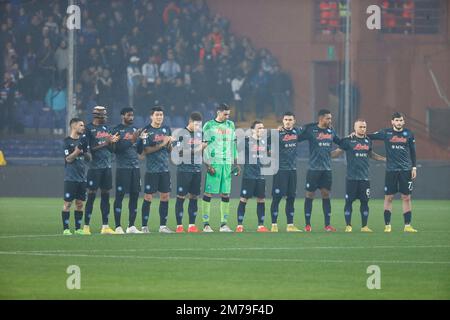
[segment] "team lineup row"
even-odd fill
[[[122,123],[112,129],[107,128],[107,109],[99,105],[93,109],[93,121],[85,127],[81,119],[75,118],[70,121],[71,134],[64,141],[65,162],[64,179],[64,206],[62,211],[63,233],[70,236],[69,221],[71,204],[75,200],[75,234],[91,235],[90,222],[97,190],[101,190],[102,234],[149,233],[148,223],[153,195],[159,191],[160,197],[159,208],[160,222],[159,233],[174,233],[167,226],[171,185],[169,167],[172,150],[177,147],[184,146],[175,153],[185,157],[177,166],[177,195],[175,209],[177,227],[175,232],[180,233],[185,231],[182,223],[185,199],[189,198],[188,213],[190,222],[186,232],[200,232],[196,225],[202,176],[202,162],[206,165],[207,172],[205,180],[201,212],[203,223],[203,232],[213,232],[209,222],[213,194],[221,196],[220,209],[221,216],[219,232],[233,232],[229,227],[231,178],[243,174],[237,216],[238,224],[235,232],[244,232],[243,223],[246,205],[250,198],[255,197],[257,202],[258,232],[279,232],[277,224],[280,200],[286,197],[287,232],[302,232],[293,224],[297,182],[297,143],[309,141],[309,166],[306,177],[304,209],[305,223],[304,231],[311,232],[311,215],[315,191],[320,190],[324,217],[324,229],[329,232],[337,231],[331,224],[331,209],[330,194],[332,183],[331,159],[345,153],[347,161],[345,208],[346,232],[351,232],[352,203],[359,199],[362,223],[361,232],[372,232],[368,225],[370,189],[369,174],[369,158],[386,162],[384,213],[385,232],[391,232],[390,220],[394,195],[400,191],[402,197],[405,232],[418,232],[411,225],[411,192],[416,173],[415,139],[412,132],[406,128],[403,113],[393,113],[390,127],[371,134],[366,134],[366,122],[362,119],[355,120],[353,133],[347,137],[340,139],[331,126],[332,116],[329,110],[319,110],[317,122],[298,127],[293,113],[286,111],[276,135],[267,137],[262,121],[254,121],[251,127],[251,134],[244,139],[245,161],[242,169],[238,162],[235,124],[229,120],[231,110],[227,104],[221,104],[217,109],[217,116],[203,125],[201,113],[193,112],[183,133],[174,138],[170,128],[163,125],[164,111],[162,107],[153,107],[150,114],[150,124],[140,130],[133,126],[134,113],[132,108],[122,108],[121,113]],[[268,154],[278,159],[278,169],[273,176],[272,191],[272,202],[270,208],[272,224],[270,229],[264,227],[266,178],[263,174],[264,164],[263,157]],[[141,182],[139,163],[141,159],[146,159],[146,172],[143,186],[144,196],[141,208],[142,218],[142,230],[135,228]],[[112,187],[112,157],[114,153],[116,164],[116,176],[115,197],[113,206],[115,229],[110,228],[108,222],[110,210],[110,191]],[[129,193],[129,220],[125,232],[121,225],[122,200]],[[372,151],[372,140],[384,141],[386,158]],[[337,145],[338,149],[332,150],[333,144]],[[198,162],[198,155],[203,158]]]

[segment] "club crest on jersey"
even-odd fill
[[[167,131],[164,127],[162,130],[163,133],[166,133]]]

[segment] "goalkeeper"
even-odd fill
[[[237,162],[237,154],[236,143],[235,126],[233,122],[229,120],[230,114],[230,109],[227,104],[223,103],[217,109],[217,114],[216,118],[205,123],[203,131],[204,142],[208,144],[204,151],[204,161],[207,167],[207,173],[205,183],[205,189],[202,204],[202,214],[204,225],[203,232],[214,232],[209,223],[211,200],[213,194],[221,194],[221,203],[220,207],[221,217],[221,221],[220,232],[233,232],[228,226],[227,221],[230,213],[229,206],[231,186],[231,178],[232,172],[240,176],[241,169]],[[233,163],[237,166],[232,170]]]

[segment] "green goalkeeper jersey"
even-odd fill
[[[206,122],[203,128],[204,141],[208,143],[208,145],[204,151],[204,161],[209,164],[233,164],[237,156],[236,141],[235,126],[233,122],[229,120],[225,120],[224,122],[219,122],[214,119]]]

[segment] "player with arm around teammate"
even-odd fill
[[[365,120],[359,119],[354,122],[355,135],[342,139],[340,147],[332,152],[332,156],[334,159],[345,152],[347,163],[346,188],[344,213],[346,225],[345,232],[352,232],[351,217],[352,219],[352,204],[356,199],[360,199],[360,211],[362,223],[361,232],[373,232],[368,226],[369,207],[368,204],[370,196],[369,165],[369,158],[376,160],[385,161],[385,158],[373,152],[371,140],[366,135],[367,125]]]
[[[330,195],[332,183],[331,158],[332,143],[339,145],[341,140],[337,135],[331,125],[332,121],[332,116],[330,111],[325,109],[321,109],[318,114],[318,122],[304,126],[300,139],[300,141],[307,140],[309,143],[309,168],[307,172],[305,189],[306,189],[304,208],[305,214],[305,232],[311,232],[311,219],[314,196],[317,189],[319,189],[322,197],[322,205],[324,217],[324,230],[328,232],[334,232],[337,230],[331,224],[331,204]]]

